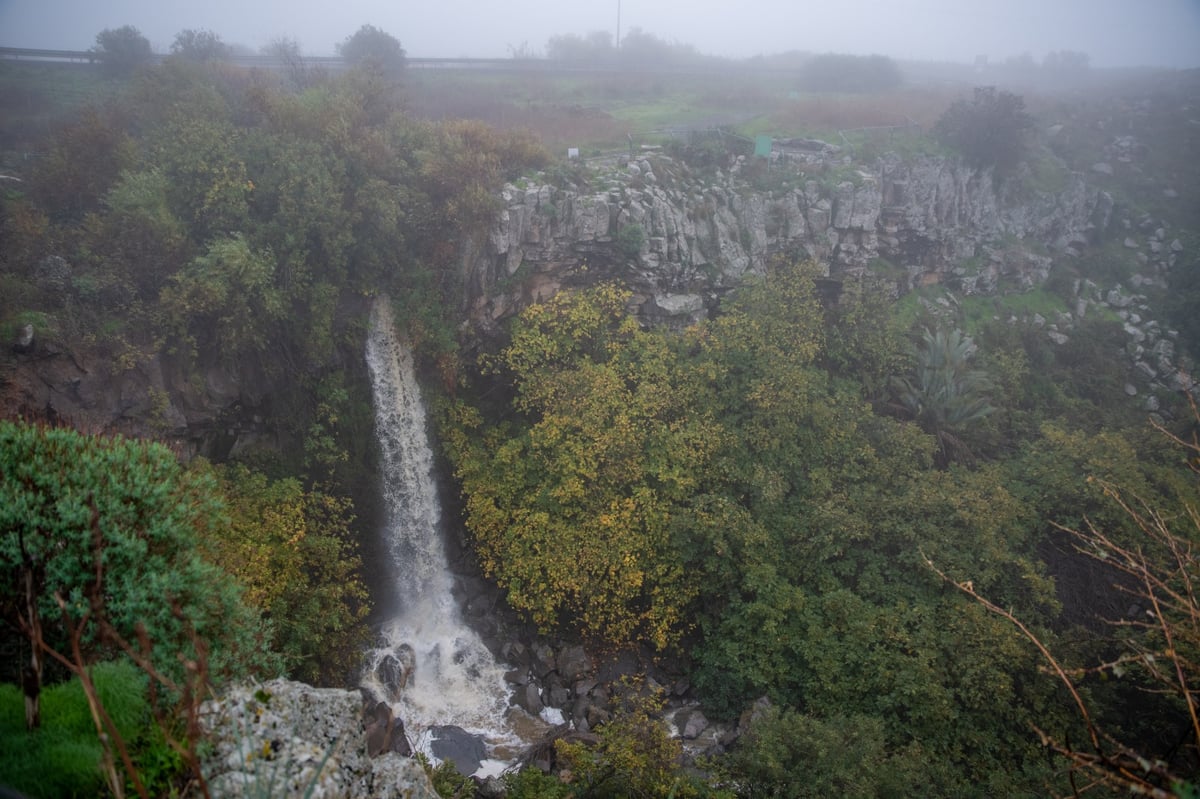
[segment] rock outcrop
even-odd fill
[[[831,280],[870,275],[902,293],[920,285],[943,281],[966,293],[988,293],[1006,285],[1024,289],[1043,281],[1052,261],[1040,252],[1078,245],[1107,220],[1113,201],[1075,175],[1066,174],[1055,192],[1036,192],[1017,177],[998,185],[990,171],[970,168],[948,158],[885,156],[869,167],[855,165],[828,150],[776,158],[771,186],[759,173],[752,182],[747,176],[755,166],[742,160],[703,179],[683,163],[661,154],[603,164],[587,186],[543,181],[507,186],[501,195],[504,206],[487,238],[465,254],[468,299],[475,322],[486,328],[528,303],[547,298],[562,287],[582,285],[603,278],[620,278],[636,292],[641,315],[652,322],[697,319],[714,296],[738,283],[746,274],[761,272],[773,257],[783,254],[810,258],[827,267]]]
[[[154,438],[174,442],[185,456],[201,455],[221,461],[266,435],[258,407],[274,388],[265,381],[250,380],[218,365],[190,373],[168,356],[154,350],[127,346],[118,354],[99,348],[71,350],[58,337],[43,335],[34,325],[25,325],[11,346],[11,359],[0,359],[0,407],[23,417],[66,423],[82,431]]]
[[[275,680],[259,686],[245,686],[232,689],[221,700],[205,705],[203,715],[213,749],[202,768],[214,796],[233,797],[266,795],[320,799],[346,799],[370,796],[379,799],[436,799],[437,795],[420,763],[385,746],[377,757],[369,756],[368,737],[364,734],[362,698],[357,691],[318,688],[284,680]]]

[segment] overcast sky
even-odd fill
[[[815,52],[880,53],[898,58],[968,62],[983,54],[995,61],[1027,52],[1039,60],[1052,49],[1088,52],[1095,66],[1200,67],[1200,0],[421,0],[14,0],[0,0],[0,46],[87,49],[101,30],[132,23],[162,52],[167,50],[176,32],[186,28],[214,30],[225,41],[256,49],[283,35],[297,40],[308,55],[333,54],[335,45],[367,22],[397,37],[412,57],[504,57],[523,45],[542,53],[550,35],[617,30],[618,6],[622,31],[638,27],[665,40],[690,44],[707,54],[738,57],[798,50]]]

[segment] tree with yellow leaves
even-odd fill
[[[479,415],[461,405],[449,443],[466,499],[467,525],[476,540],[483,568],[508,591],[510,602],[546,630],[563,626],[612,645],[645,638],[661,649],[676,640],[684,625],[684,610],[693,595],[671,542],[673,518],[695,487],[699,471],[710,455],[715,425],[693,404],[687,376],[672,353],[673,340],[661,333],[643,331],[625,311],[628,293],[609,284],[575,294],[563,294],[526,310],[518,319],[511,342],[491,364],[513,382],[520,419],[481,437],[473,433],[480,425]]]

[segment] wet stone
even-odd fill
[[[454,725],[432,726],[431,750],[434,756],[444,761],[452,761],[457,771],[464,776],[469,776],[478,770],[486,754],[486,747],[482,738]]]

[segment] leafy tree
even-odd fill
[[[735,712],[764,693],[785,707],[801,707],[822,721],[857,713],[882,719],[888,756],[912,745],[941,764],[929,795],[960,796],[971,783],[992,782],[991,792],[1006,793],[1030,784],[1007,776],[1015,760],[1040,773],[1021,718],[996,719],[992,710],[997,695],[1024,702],[1023,682],[1036,668],[1003,626],[953,604],[925,574],[919,551],[932,552],[979,572],[978,578],[1040,618],[1054,611],[1053,598],[1031,555],[1033,533],[1026,508],[1000,485],[1001,472],[930,472],[935,441],[915,427],[874,415],[852,382],[831,379],[822,369],[825,316],[817,305],[812,268],[780,263],[759,282],[742,287],[720,316],[696,330],[689,369],[710,384],[693,392],[699,405],[722,422],[717,448],[699,482],[704,492],[680,516],[679,550],[698,581],[698,639],[688,647],[696,663],[694,683],[715,712]]]
[[[1033,126],[1033,119],[1024,109],[1024,100],[1018,95],[991,87],[976,87],[972,100],[958,99],[945,111],[936,124],[935,133],[939,139],[962,154],[970,165],[981,168],[994,167],[1000,175],[1012,171],[1025,154],[1025,135]]]
[[[259,365],[266,366],[263,357],[270,346],[272,325],[282,319],[285,307],[275,280],[275,262],[272,253],[253,250],[243,235],[213,240],[205,253],[194,260],[163,293],[163,308],[179,341],[189,344],[192,352],[216,353],[230,365],[252,357]]]
[[[289,37],[281,37],[273,40],[262,48],[262,54],[270,57],[280,63],[291,87],[296,90],[302,90],[318,83],[326,77],[323,70],[315,69],[306,61],[298,41]]]
[[[185,60],[201,63],[227,60],[231,54],[231,48],[221,40],[217,34],[210,30],[184,29],[176,34],[170,49],[172,55]]]
[[[864,399],[881,405],[887,397],[891,377],[903,370],[907,362],[908,353],[893,317],[893,301],[881,290],[873,289],[860,282],[847,281],[835,305],[826,311],[825,341],[820,358],[821,363],[835,376],[852,381],[861,386]]]
[[[1087,482],[1095,485],[1134,533],[1113,532],[1089,519],[1084,526],[1058,528],[1071,540],[1080,555],[1097,563],[1096,579],[1106,581],[1110,592],[1122,604],[1133,602],[1131,609],[1106,617],[1116,644],[1094,665],[1075,669],[1050,638],[1022,620],[1020,614],[991,599],[970,580],[956,580],[930,564],[945,581],[1021,632],[1048,665],[1043,672],[1065,689],[1085,731],[1070,737],[1050,729],[1039,719],[1034,729],[1042,744],[1068,762],[1075,786],[1075,774],[1083,774],[1091,785],[1102,785],[1115,791],[1163,798],[1196,795],[1195,763],[1200,750],[1200,713],[1195,690],[1200,652],[1200,610],[1193,587],[1198,565],[1194,545],[1200,530],[1195,475],[1200,442],[1181,438],[1158,428],[1192,460],[1176,495],[1161,506],[1144,494],[1089,475]],[[1150,730],[1138,729],[1138,718],[1154,718]],[[1125,685],[1127,696],[1113,693],[1113,686]],[[1200,423],[1200,415],[1193,404],[1193,417]],[[1086,683],[1099,676],[1099,686]]]
[[[115,29],[105,29],[96,35],[96,45],[91,51],[107,71],[113,74],[127,74],[148,63],[153,58],[149,41],[135,26],[126,25]]]
[[[670,43],[637,27],[633,27],[621,37],[619,55],[624,62],[638,64],[662,64],[696,58],[697,54],[694,48],[690,46]]]
[[[427,194],[434,203],[434,211],[457,230],[468,230],[492,217],[497,209],[496,186],[505,179],[513,179],[525,170],[543,167],[549,162],[548,152],[526,132],[498,131],[476,121],[463,120],[445,123],[434,130],[422,159],[420,177]]]
[[[157,169],[142,171],[126,171],[105,198],[107,213],[91,218],[88,230],[95,264],[107,275],[129,286],[132,293],[144,302],[154,302],[171,275],[192,254],[187,228],[169,207],[170,186],[167,177]]]
[[[879,717],[866,715],[836,716],[824,721],[792,710],[771,706],[760,712],[729,757],[719,764],[726,777],[743,788],[739,795],[747,797],[855,797],[910,796],[928,791],[929,776],[922,767],[919,750],[889,753],[882,722]]]
[[[78,223],[84,214],[97,209],[106,192],[116,183],[122,170],[132,165],[135,155],[135,146],[128,134],[95,110],[87,110],[71,124],[56,132],[48,144],[46,157],[38,163],[31,181],[33,198],[58,221]]]
[[[698,465],[705,461],[712,438],[711,419],[690,405],[686,375],[678,371],[665,336],[640,330],[624,309],[629,294],[608,285],[573,295],[561,295],[524,311],[497,363],[511,378],[522,420],[481,437],[474,430],[482,420],[464,408],[449,443],[466,497],[468,527],[474,535],[484,570],[504,586],[514,607],[529,612],[543,630],[566,624],[588,637],[615,644],[639,636],[662,648],[676,639],[685,622],[684,611],[692,594],[671,545],[672,515],[694,488]]]
[[[280,654],[289,673],[302,680],[339,684],[352,672],[367,635],[363,621],[369,610],[367,591],[359,575],[362,565],[349,528],[351,519],[347,502],[315,490],[305,491],[295,479],[272,480],[239,464],[217,470],[231,520],[200,544],[210,559],[245,586],[245,601],[273,620],[272,650]]]
[[[366,24],[336,47],[338,54],[352,65],[363,65],[372,64],[387,74],[395,75],[403,69],[405,60],[405,53],[398,39],[371,24]]]
[[[975,343],[958,329],[930,331],[923,332],[921,345],[914,352],[915,365],[911,376],[895,378],[894,387],[897,403],[927,431],[937,437],[944,461],[970,457],[970,451],[963,437],[968,427],[995,411],[985,394],[991,387],[991,381],[984,371],[970,368],[970,361],[976,350]]]
[[[546,46],[547,58],[551,60],[586,62],[594,62],[609,59],[615,54],[611,32],[606,31],[595,31],[584,37],[574,34],[563,34],[554,36],[549,39]]]
[[[0,574],[5,586],[5,617],[29,637],[41,637],[40,646],[63,648],[70,625],[81,626],[84,650],[99,655],[106,643],[98,625],[104,619],[127,641],[137,641],[139,626],[148,633],[157,667],[168,673],[179,669],[179,652],[195,659],[194,642],[186,627],[210,642],[217,673],[244,673],[248,667],[274,667],[274,658],[257,647],[258,623],[242,602],[239,590],[196,554],[197,542],[213,534],[222,517],[219,494],[210,478],[184,471],[165,447],[126,439],[83,435],[70,430],[0,421]],[[182,619],[171,612],[174,605],[181,609]]]
[[[241,133],[229,118],[229,107],[220,97],[207,93],[193,103],[176,105],[162,125],[155,129],[150,145],[149,160],[167,179],[168,198],[171,210],[187,224],[192,238],[198,243],[219,235],[228,235],[242,229],[246,222],[249,197],[253,190],[246,164],[239,151]]]

